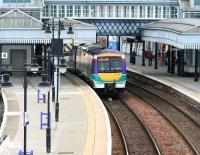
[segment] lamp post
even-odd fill
[[[47,153],[50,153],[51,151],[51,134],[50,119],[50,91],[48,91],[48,96],[47,111],[47,119],[48,117],[47,121],[46,136],[46,149]]]
[[[39,84],[38,87],[41,91],[41,88],[45,94],[48,93],[47,108],[47,121],[46,136],[46,149],[47,153],[50,153],[51,151],[51,135],[50,120],[50,85],[51,85],[49,81],[48,80],[48,74],[42,74],[42,80]]]
[[[27,126],[29,123],[27,111],[27,90],[30,79],[28,81],[27,78],[27,69],[28,65],[29,67],[31,66],[31,72],[36,73],[34,72],[38,72],[38,65],[34,59],[33,57],[32,62],[32,64],[31,65],[29,64],[24,64],[24,70],[10,71],[8,72],[23,72],[24,74],[23,88],[24,90],[24,102],[23,119],[24,135],[23,142],[24,140],[23,145],[23,154],[26,155],[27,153]],[[5,79],[7,80],[3,80],[1,83],[1,86],[12,86],[11,82],[9,80],[9,75],[8,77],[6,73],[6,77]],[[43,87],[40,87],[40,89],[44,89],[46,90],[47,85],[49,89],[50,84],[51,83],[47,81],[49,80],[44,81],[43,79],[43,85],[39,85]],[[48,116],[48,127],[50,126],[49,123],[50,123],[49,114]],[[51,108],[48,108],[48,113],[50,109]],[[2,76],[5,77],[4,73]],[[50,106],[49,103],[48,106]],[[21,150],[20,153],[22,153]],[[48,80],[48,75],[47,78]],[[7,83],[9,84],[6,84]]]
[[[59,97],[58,99],[59,95],[58,97],[59,91],[59,67],[57,67],[57,88],[56,99],[55,112],[55,121],[58,122],[59,120]],[[59,63],[58,64],[59,66]]]
[[[59,62],[61,52],[63,52],[63,48],[60,47],[63,47],[63,41],[64,40],[60,39],[60,36],[61,30],[65,29],[64,28],[63,22],[62,22],[59,17],[58,23],[55,23],[54,19],[53,17],[52,26],[53,35],[52,38],[52,48],[51,48],[53,55],[53,65],[54,63],[54,57],[57,56],[57,66],[56,70],[57,76],[56,91],[56,95],[55,112],[55,121],[58,122],[59,118],[59,71],[60,73],[59,68]],[[54,84],[55,86],[54,76],[54,72],[53,70],[52,85],[52,100],[55,101],[55,89]],[[58,26],[58,39],[56,39],[54,38],[54,34],[55,26]],[[48,24],[48,28],[46,32],[51,32],[50,29],[50,24]],[[54,52],[56,51],[57,53]]]
[[[68,37],[69,38],[73,41],[71,42],[72,44],[72,51],[70,52],[75,52],[74,55],[75,61],[73,62],[76,62],[76,50],[74,50],[74,33],[71,25],[70,25],[67,33]],[[74,66],[76,72],[76,63],[74,63]]]
[[[56,73],[57,79],[56,88],[56,95],[55,112],[55,121],[58,122],[59,120],[59,81],[60,77],[59,75],[61,71],[60,70],[61,66],[60,65],[60,60],[61,54],[63,51],[63,41],[64,40],[60,39],[61,30],[65,29],[64,28],[64,24],[60,19],[60,17],[57,23],[56,24],[54,19],[53,17],[52,23],[48,23],[46,31],[47,33],[51,33],[50,26],[52,26],[52,43],[51,41],[52,48],[51,48],[53,56],[53,65],[54,63],[54,57],[57,56],[57,62]],[[54,91],[55,89],[54,72],[53,70],[52,85],[52,101],[54,101],[55,97],[54,98],[55,91]],[[54,31],[56,26],[58,26],[58,39],[55,39],[54,35]],[[67,33],[68,35],[72,35],[75,33],[73,33],[71,25],[70,24],[69,31]],[[43,30],[45,27],[46,26],[43,26]],[[62,64],[61,64],[62,66],[64,65]],[[56,50],[56,54],[55,52]],[[65,67],[66,69],[66,66]]]
[[[26,152],[27,145],[26,147],[27,143],[27,126],[29,123],[27,111],[27,89],[29,80],[27,83],[27,66],[29,66],[28,64],[24,64],[24,81],[23,85],[24,89],[24,108],[23,119],[24,117],[23,121],[24,120],[23,124],[24,128],[24,141],[23,154],[27,155],[26,154],[26,153],[27,151]],[[37,71],[36,66],[35,68],[35,63],[34,65],[34,72]]]
[[[53,63],[52,70],[52,102],[55,102],[55,91],[54,78],[54,50],[52,50],[53,61],[52,65]],[[52,26],[53,24],[52,29],[53,32],[52,33],[52,38],[54,41],[54,17],[53,19]]]
[[[46,137],[46,152],[49,153],[51,152],[51,135],[50,118],[50,85],[51,85],[49,81],[50,81],[50,70],[51,72],[50,67],[51,67],[50,64],[50,51],[48,54],[48,60],[45,59],[45,56],[43,60],[46,64],[47,68],[46,73],[47,71],[47,74],[43,74],[41,75],[42,79],[43,80],[39,83],[38,88],[39,90],[43,92],[43,94],[48,94],[47,99],[47,120]],[[36,66],[34,65],[36,61],[34,58],[33,61],[34,59],[32,66]]]
[[[27,151],[26,148],[27,148],[26,143],[27,145],[26,141],[27,143],[27,125],[29,124],[27,112],[27,88],[29,80],[27,83],[27,66],[33,66],[33,70],[32,69],[31,67],[31,71],[34,71],[34,72],[37,71],[36,68],[37,64],[30,65],[26,64],[24,64],[24,70],[12,71],[8,71],[11,72],[23,72],[24,74],[24,80],[23,84],[24,92],[24,104],[23,119],[24,135],[24,142],[23,151],[25,155]],[[12,86],[11,82],[9,80],[9,74],[3,74],[2,77],[3,77],[2,79],[1,86]]]
[[[53,65],[48,65],[50,66],[48,68],[52,71],[50,72],[49,70],[48,74],[49,72],[49,76],[51,72],[52,76],[51,75],[52,86],[52,102],[55,102],[55,92],[54,77],[54,51],[55,50],[51,49],[52,53],[52,60],[51,64]],[[51,33],[51,26],[52,28],[52,42],[53,42],[55,38],[54,33],[55,27],[54,20],[54,16],[52,19],[52,24],[48,23],[49,24],[44,23],[42,29],[43,30],[45,30],[45,33]],[[48,61],[49,61],[48,63],[50,64],[50,52],[49,50],[48,57]],[[50,75],[49,77],[50,79]]]
[[[28,126],[27,122],[28,124],[27,120],[28,122],[27,117],[27,72],[26,63],[24,66],[24,81],[23,85],[24,89],[24,117],[23,115],[24,119],[24,124],[23,122],[24,130],[24,151],[23,151],[25,155],[26,155],[26,140],[27,136],[26,138],[27,134],[27,124]]]
[[[65,59],[64,58],[60,58],[62,59],[60,60],[58,59],[57,74],[57,86],[56,101],[56,106],[55,117],[55,121],[58,122],[59,120],[59,84],[60,80],[59,82],[60,76],[60,72],[63,73],[67,72],[66,71]],[[59,60],[60,62],[61,61],[61,64],[59,64]]]
[[[65,59],[61,59],[61,64],[59,64],[60,60],[59,61],[60,55],[60,51],[57,57],[57,86],[56,101],[56,106],[55,117],[55,121],[58,122],[59,120],[59,78],[60,80],[59,76],[60,72],[62,73],[66,72],[66,70]],[[73,36],[74,32],[73,33],[72,28],[70,24],[69,31],[66,33],[72,38],[71,36]],[[59,19],[59,29],[58,33],[59,34],[58,36],[60,40],[60,28],[61,30],[60,17]]]
[[[50,33],[52,32],[52,43],[56,41],[55,40],[54,32],[57,26],[58,30],[58,38],[60,38],[60,31],[64,29],[64,26],[62,21],[60,21],[60,17],[58,23],[55,23],[54,16],[52,19],[52,23],[48,22],[48,24],[46,23],[43,24],[43,26],[42,30],[45,30],[45,33]],[[52,66],[50,67],[51,69],[52,77],[51,75],[52,87],[52,101],[55,102],[55,89],[54,74],[54,58],[56,53],[55,52],[55,48],[52,47],[51,49],[52,53]],[[51,30],[52,27],[52,31]]]
[[[26,155],[27,150],[26,152],[27,145],[26,147],[27,143],[27,126],[29,123],[27,111],[27,90],[28,84],[30,80],[28,82],[27,79],[27,66],[31,66],[32,67],[31,70],[33,72],[37,72],[38,70],[38,64],[36,64],[34,58],[33,61],[32,59],[33,63],[32,65],[24,64],[24,81],[23,85],[24,91],[24,108],[23,117],[24,123],[23,121],[24,131],[24,143],[23,152],[25,153],[22,153]]]

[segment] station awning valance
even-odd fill
[[[140,29],[142,29],[141,34],[142,32],[142,40],[150,41],[155,42],[172,45],[173,46],[182,49],[200,49],[200,20],[194,19],[167,19],[165,20],[161,20],[153,23],[147,24]]]
[[[0,39],[0,44],[48,44],[52,41],[50,39]]]

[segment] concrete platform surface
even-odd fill
[[[162,83],[173,88],[186,95],[192,98],[198,102],[200,103],[200,81],[196,82],[194,81],[194,77],[185,77],[177,76],[176,73],[177,73],[175,69],[175,74],[173,74],[167,73],[167,65],[163,64],[158,61],[158,69],[154,69],[154,59],[152,66],[149,66],[148,63],[148,59],[145,59],[145,66],[142,66],[142,57],[140,56],[136,56],[136,64],[129,63],[129,55],[126,55],[127,69],[132,71],[150,78]]]
[[[30,123],[27,127],[27,152],[33,151],[33,155],[43,155],[47,154],[52,155],[66,154],[81,155],[111,155],[111,130],[108,115],[101,101],[91,88],[87,86],[84,82],[67,72],[66,77],[62,77],[59,92],[60,99],[59,110],[59,122],[55,122],[55,103],[50,102],[51,116],[51,153],[46,153],[46,129],[40,129],[40,112],[47,112],[47,103],[37,103],[37,89],[36,85],[40,82],[39,78],[33,78],[29,83],[27,93],[27,110]],[[20,150],[23,150],[24,133],[23,120],[23,106],[24,104],[23,99],[24,95],[22,83],[23,77],[19,78],[11,78],[14,87],[4,89],[5,110],[3,123],[0,132],[1,135],[9,135],[9,141],[5,147],[0,149],[5,149],[3,154],[10,155],[17,155]],[[45,116],[42,121],[47,122],[47,118]]]

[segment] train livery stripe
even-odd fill
[[[118,56],[121,57],[121,54],[117,53],[101,53],[103,54],[99,54],[98,57],[111,57],[114,56],[112,57],[116,56],[114,57]]]
[[[117,81],[121,78],[122,74],[123,73],[100,73],[98,74],[101,80],[102,79],[104,81],[114,81],[112,80]]]
[[[96,74],[92,74],[92,80],[99,82],[113,82],[114,81],[112,77],[112,80],[105,80],[101,79],[101,77],[100,76]],[[126,74],[122,74],[119,79],[116,79],[115,82],[118,83],[126,81],[126,77],[127,75]],[[105,73],[104,72],[104,74],[105,74]]]

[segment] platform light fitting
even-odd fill
[[[46,28],[45,33],[51,33],[50,24],[48,24]]]
[[[9,79],[10,78],[10,74],[2,74],[1,81],[1,86],[4,87],[12,86],[12,84]]]
[[[43,74],[41,75],[42,81],[39,83],[38,88],[41,92],[42,92],[46,94],[50,89],[51,85],[49,81],[48,80],[48,74]]]
[[[37,58],[32,58],[31,69],[32,72],[38,72],[39,68],[39,66],[37,62]]]
[[[74,34],[73,30],[71,25],[70,24],[69,29],[67,33],[68,34],[72,34],[70,35]]]
[[[58,66],[59,68],[60,73],[65,73],[67,69],[66,65],[65,60],[66,59],[62,58],[60,60],[60,65]]]

